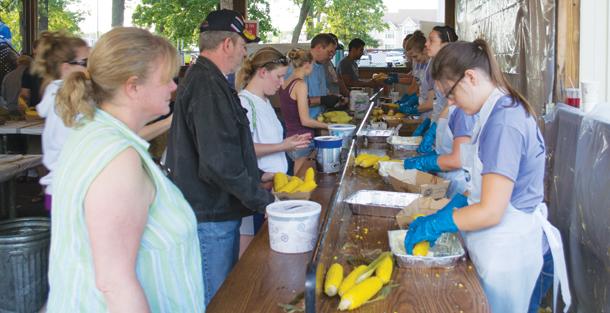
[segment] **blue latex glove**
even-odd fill
[[[398,111],[404,113],[404,114],[415,115],[419,115],[420,113],[418,110],[417,104],[413,105],[413,102],[409,102],[408,100],[408,102],[404,104],[400,104]]]
[[[389,73],[388,78],[384,80],[384,83],[387,84],[391,84],[398,83],[399,81],[398,73]]]
[[[453,210],[441,210],[434,214],[418,218],[412,222],[410,226],[404,241],[405,247],[408,254],[413,254],[413,247],[418,243],[422,241],[428,241],[432,248],[435,244],[436,240],[444,233],[451,233],[459,231],[453,219]]]
[[[417,149],[417,152],[421,154],[429,153],[429,152],[433,151],[433,146],[435,142],[437,124],[434,122],[432,122],[429,128],[424,135],[422,141]]]
[[[452,198],[443,208],[438,211],[452,211],[456,208],[460,208],[464,207],[468,205],[468,201],[466,196],[459,193],[452,197]]]
[[[431,123],[431,119],[429,118],[425,118],[423,122],[419,125],[413,133],[412,136],[422,136],[426,130],[427,130]]]
[[[397,101],[396,102],[397,104],[401,104],[405,103],[410,99],[414,97],[418,98],[417,97],[416,93],[412,93],[414,94],[405,94]]]
[[[430,172],[440,172],[441,170],[438,164],[438,155],[434,154],[430,155],[418,156],[410,158],[404,160],[404,169],[416,169],[421,171]]]

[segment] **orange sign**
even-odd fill
[[[248,20],[245,21],[245,31],[246,29],[249,33],[254,35],[255,37],[258,36],[258,21]]]

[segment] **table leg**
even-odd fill
[[[8,200],[8,204],[9,218],[13,219],[17,217],[16,207],[16,203],[15,199],[16,195],[15,190],[15,181],[16,180],[12,179],[7,182],[8,188],[8,194],[6,195]]]

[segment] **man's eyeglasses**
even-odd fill
[[[66,62],[67,63],[71,65],[78,65],[83,67],[87,67],[87,65],[88,59],[86,58],[84,59],[78,60],[74,60]]]
[[[465,76],[463,73],[460,77],[453,85],[445,95],[445,98],[448,99],[453,99],[453,92],[456,87]]]
[[[284,56],[283,56],[278,59],[264,63],[261,67],[265,67],[268,65],[272,64],[276,64],[280,65],[287,66],[289,62],[287,58]]]

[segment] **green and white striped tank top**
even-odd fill
[[[74,131],[63,148],[54,180],[51,247],[49,269],[50,292],[47,307],[48,313],[65,312],[86,312],[90,313],[108,312],[102,292],[96,289],[92,256],[84,214],[84,199],[90,185],[97,175],[121,152],[128,148],[133,148],[140,154],[142,163],[155,187],[156,195],[148,213],[148,220],[144,230],[137,258],[136,271],[152,312],[205,312],[202,267],[195,215],[180,191],[161,171],[147,153],[148,143],[139,137],[121,122],[102,110],[97,110],[94,119]],[[112,199],[108,199],[108,205],[112,205]]]

